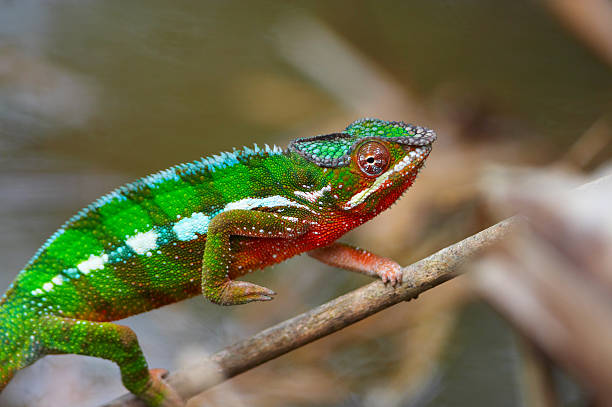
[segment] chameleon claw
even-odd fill
[[[244,281],[240,281],[228,280],[221,289],[221,294],[219,300],[219,305],[231,305],[244,304],[256,301],[271,301],[276,293],[268,288]]]
[[[376,269],[376,274],[380,277],[384,284],[389,283],[394,287],[401,284],[402,282],[403,275],[401,267],[399,264],[392,260],[386,258],[381,261]]]
[[[185,403],[175,390],[163,380],[168,376],[168,371],[164,369],[151,369],[149,383],[145,391],[137,396],[148,405],[162,407],[184,407]]]
[[[158,380],[156,379],[162,380],[167,378],[169,374],[169,371],[165,369],[161,368],[153,368],[155,369],[150,369],[149,371],[154,380]]]

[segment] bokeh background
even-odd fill
[[[262,1],[144,1],[0,0],[0,287],[3,291],[40,245],[73,213],[116,186],[172,165],[255,142],[284,145],[293,138],[338,131],[357,118],[368,116],[410,122],[435,129],[440,135],[426,167],[409,193],[393,208],[343,239],[408,264],[492,224],[503,217],[487,200],[491,166],[528,166],[542,170],[556,168],[575,177],[594,177],[609,167],[612,149],[612,3],[608,0],[558,0]],[[559,406],[590,405],[590,389],[575,374],[542,359],[541,353],[474,289],[474,281],[459,277],[408,303],[402,304],[233,379],[193,400],[191,406],[539,406],[532,366],[545,364]],[[122,321],[135,329],[151,366],[178,369],[203,356],[368,282],[368,278],[328,267],[304,256],[247,277],[280,293],[273,302],[230,308],[218,307],[196,298]],[[116,366],[103,360],[68,355],[47,357],[21,372],[0,396],[1,406],[95,406],[124,393]]]

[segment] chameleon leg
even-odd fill
[[[402,283],[402,275],[401,266],[391,259],[379,256],[362,249],[357,248],[343,243],[335,242],[328,246],[315,249],[309,252],[308,255],[326,264],[375,277],[380,277],[384,283],[390,282],[394,286]]]
[[[184,403],[175,391],[162,380],[163,370],[158,369],[148,370],[147,364],[134,332],[130,328],[112,323],[103,323],[49,316],[42,319],[37,335],[37,339],[45,352],[50,354],[65,353],[79,354],[107,359],[114,362],[119,366],[124,386],[151,407],[182,407]]]
[[[230,236],[242,236],[262,238],[278,238],[291,239],[305,233],[308,228],[307,224],[294,217],[288,217],[273,213],[250,210],[238,209],[220,213],[212,219],[208,227],[205,250],[203,258],[202,283],[202,291],[205,297],[215,303],[222,305],[230,305],[243,304],[254,301],[269,301],[275,293],[269,289],[248,282],[231,280],[229,276],[232,260]]]

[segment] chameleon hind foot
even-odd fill
[[[168,371],[164,369],[150,369],[150,378],[145,390],[137,396],[149,406],[154,407],[184,407],[185,405],[184,401],[172,387],[163,380],[168,376]]]
[[[227,280],[219,289],[218,304],[223,305],[233,305],[244,304],[256,301],[271,301],[276,293],[268,288],[251,283],[243,281]]]
[[[184,403],[178,394],[163,379],[165,371],[161,369],[149,370],[135,333],[128,327],[106,322],[96,322],[51,316],[44,316],[37,326],[38,333],[37,340],[45,354],[77,354],[103,358],[114,362],[119,366],[124,386],[131,392],[138,397],[149,407],[183,407]]]

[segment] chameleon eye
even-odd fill
[[[390,155],[388,150],[381,142],[371,141],[363,144],[359,149],[357,155],[357,162],[360,169],[363,173],[369,176],[377,176],[387,169],[390,159]]]

